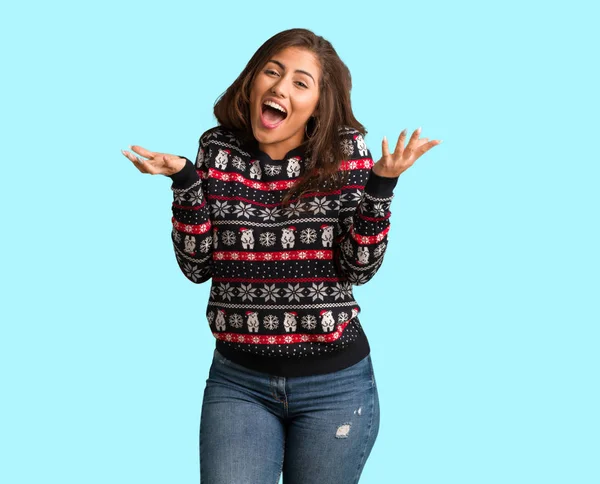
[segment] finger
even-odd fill
[[[124,150],[122,150],[122,152],[129,160],[133,162],[133,163],[140,172],[145,173],[149,173],[150,164],[149,163],[145,163],[144,160],[143,160],[136,156]]]
[[[439,145],[442,141],[443,140],[433,140],[423,145],[416,151],[417,153],[417,157],[419,157],[429,150],[435,146]]]
[[[382,143],[382,157],[386,157],[389,156],[389,149],[388,142],[386,136],[384,136]]]
[[[125,157],[126,156],[130,161],[134,162],[137,162],[142,161],[135,155],[125,150],[121,150]]]
[[[406,137],[407,131],[405,128],[400,134],[398,140],[394,153],[396,155],[401,154],[404,149],[404,142]]]
[[[157,155],[155,154],[157,153],[147,150],[140,146],[134,145],[130,145],[131,150],[140,155],[150,159]]]

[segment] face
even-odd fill
[[[300,145],[304,141],[306,123],[315,111],[319,98],[319,85],[321,70],[318,60],[312,52],[302,48],[290,47],[275,54],[259,71],[251,87],[250,98],[250,114],[253,133],[259,145],[259,149],[275,160],[282,159],[286,153]],[[265,102],[276,103],[284,110],[285,114],[273,107],[266,107]]]

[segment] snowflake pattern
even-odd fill
[[[286,288],[281,288],[284,292],[284,297],[287,297],[290,302],[294,300],[298,301],[299,302],[300,301],[300,297],[303,296],[303,288],[300,288],[300,285],[298,284],[293,285],[288,283],[288,287]]]
[[[278,207],[270,208],[266,207],[268,208],[263,208],[260,210],[259,217],[260,217],[265,221],[275,221],[275,219],[280,215],[281,209]]]
[[[211,209],[213,217],[225,217],[229,212],[230,207],[229,206],[227,201],[222,201],[216,200],[212,206]]]
[[[213,244],[212,238],[211,237],[207,237],[202,240],[200,244],[199,250],[203,253],[205,253],[209,252]]]
[[[221,237],[224,244],[230,246],[235,244],[236,240],[236,233],[231,230],[226,230],[222,233]]]
[[[256,292],[257,288],[253,288],[251,284],[241,284],[241,285],[238,289],[238,295],[241,296],[243,302],[247,299],[252,302],[254,297],[257,297]]]
[[[240,217],[244,217],[248,219],[251,217],[249,216],[254,216],[256,208],[252,207],[250,203],[239,202],[239,204],[234,208],[234,212],[237,216],[238,218]]]
[[[201,278],[202,271],[199,267],[195,265],[191,265],[190,263],[185,263],[183,269],[187,277],[191,279],[191,280],[195,282]]]
[[[304,209],[304,203],[300,201],[296,201],[298,202],[293,202],[288,205],[285,209],[285,214],[286,214],[288,218],[290,218],[294,216],[299,216]]]
[[[229,318],[229,323],[231,327],[236,328],[241,328],[243,325],[243,319],[241,315],[236,313],[232,314]]]
[[[327,288],[325,287],[323,282],[319,283],[312,283],[312,287],[308,288],[307,287],[308,297],[312,297],[313,302],[318,299],[323,300],[327,295]]]
[[[373,204],[372,203],[372,207],[373,211],[377,217],[382,217],[385,215],[385,211],[386,209],[383,204],[378,202]]]
[[[278,175],[281,171],[282,167],[279,165],[272,165],[266,164],[264,170],[269,176]]]
[[[275,233],[271,232],[264,232],[260,234],[259,239],[260,244],[264,246],[272,246],[274,245],[276,241],[276,237]]]
[[[315,229],[311,228],[306,228],[301,231],[300,235],[300,239],[302,243],[309,244],[314,243],[317,239],[317,233]]]
[[[232,144],[234,144],[239,147],[240,145],[240,143],[238,139],[234,134],[229,132],[225,132],[224,135],[229,143]]]
[[[344,139],[341,143],[341,148],[343,153],[346,158],[348,158],[353,155],[354,151],[354,146],[353,142],[349,139]]]
[[[225,300],[231,301],[232,297],[234,297],[233,290],[234,292],[234,288],[230,286],[230,283],[223,283],[218,286],[219,295],[220,295],[223,300],[227,299]]]
[[[315,328],[316,326],[317,321],[315,316],[313,315],[306,315],[301,318],[301,326],[307,330],[311,330]]]
[[[344,289],[340,283],[336,283],[335,285],[331,287],[331,296],[333,296],[336,301],[339,299],[344,299],[345,295]]]
[[[275,315],[268,315],[264,317],[263,323],[266,329],[272,330],[276,329],[279,325],[279,318]]]
[[[173,192],[174,202],[180,204],[186,201],[185,194],[186,196],[185,192]]]
[[[353,250],[352,243],[350,238],[346,238],[341,244],[340,246],[342,250],[342,251],[346,257],[351,258],[353,255]]]
[[[236,168],[242,171],[244,171],[246,166],[244,161],[238,156],[234,156],[233,160],[232,161],[232,165]]]
[[[274,303],[279,296],[280,298],[279,291],[281,289],[276,287],[274,283],[270,285],[264,285],[264,287],[260,289],[261,293],[261,297],[265,299],[265,302],[267,302],[271,299]]]
[[[182,239],[180,232],[178,232],[174,227],[172,231],[173,240],[178,244],[181,242],[181,237]]]
[[[341,323],[347,320],[348,320],[349,317],[347,313],[345,312],[340,312],[338,316],[338,322]]]
[[[328,209],[329,211],[330,202],[326,200],[326,197],[315,197],[315,199],[309,203],[310,209],[315,215],[320,213],[325,214]]]
[[[190,193],[190,197],[188,201],[192,203],[192,205],[201,204],[203,200],[203,193],[201,189],[198,189],[197,191]]]
[[[386,246],[386,244],[387,243],[383,242],[380,244],[375,248],[373,253],[374,257],[378,258],[384,253]]]

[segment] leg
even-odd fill
[[[378,394],[371,360],[368,356],[360,362],[344,370],[327,374],[289,379],[290,421],[287,428],[285,455],[283,474],[284,484],[351,484],[358,483],[361,473],[373,447],[378,433],[380,415]]]
[[[225,359],[216,350],[204,393],[200,427],[200,471],[202,484],[277,484],[281,473],[283,459],[285,436],[284,426],[279,416],[269,406],[268,397],[270,393],[268,375],[245,369]]]

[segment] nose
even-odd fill
[[[287,89],[285,85],[285,81],[284,78],[280,78],[271,88],[270,90],[275,96],[280,97],[286,97]]]

